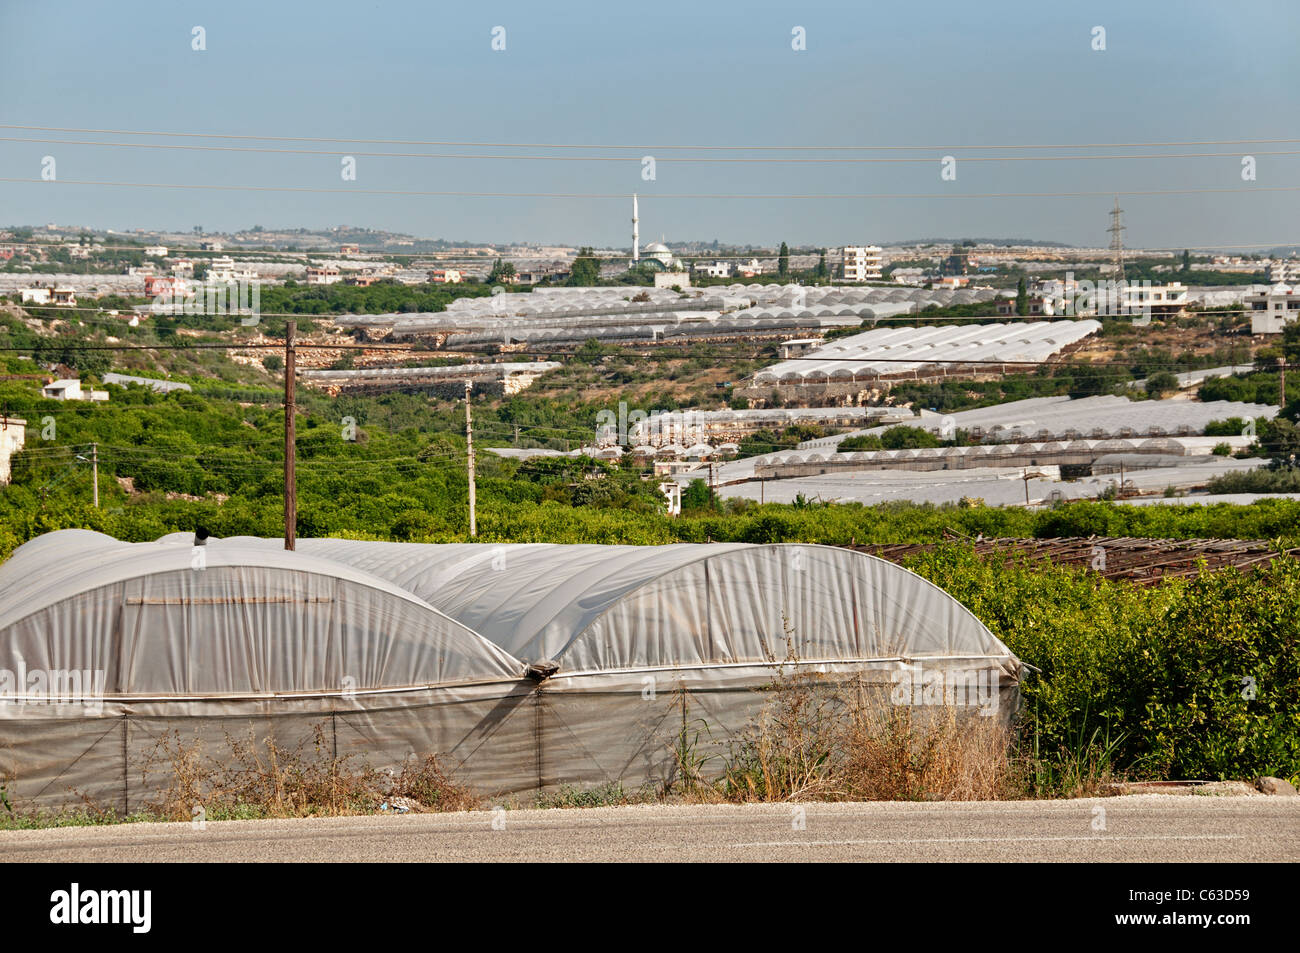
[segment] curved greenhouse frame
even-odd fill
[[[1018,704],[1021,663],[969,610],[931,583],[890,562],[846,549],[814,545],[682,544],[665,546],[414,544],[308,538],[286,553],[281,541],[242,537],[195,543],[187,533],[150,543],[126,543],[85,531],[59,531],[25,544],[0,569],[0,672],[84,673],[80,698],[25,689],[0,703],[0,771],[14,796],[51,807],[84,798],[127,812],[153,793],[144,768],[167,738],[196,743],[215,758],[232,737],[273,737],[281,747],[326,744],[333,756],[357,756],[374,767],[394,766],[412,755],[436,754],[454,777],[485,795],[614,782],[635,786],[673,776],[672,741],[686,718],[708,726],[713,743],[727,744],[760,714],[774,679],[796,671],[831,686],[852,683],[882,692],[917,667],[983,681],[997,710],[1009,716]]]

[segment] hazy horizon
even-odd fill
[[[1083,247],[1105,246],[1113,193],[1121,193],[1129,248],[1270,247],[1300,244],[1297,141],[1283,138],[1298,113],[1300,4],[1255,0],[1227,7],[1204,0],[1133,5],[1111,0],[1072,7],[1017,0],[993,8],[949,1],[883,11],[849,3],[778,4],[765,0],[739,8],[666,1],[649,8],[575,4],[559,11],[513,2],[475,9],[394,2],[376,10],[330,0],[304,8],[250,3],[142,3],[130,9],[74,0],[55,8],[15,5],[0,10],[0,80],[7,93],[0,119],[0,218],[8,222],[64,222],[98,228],[231,231],[249,227],[325,229],[343,223],[453,241],[628,247],[631,192],[640,193],[640,241],[823,246],[900,243],[916,235],[1023,235]],[[123,132],[197,133],[266,138],[132,137]],[[984,193],[1097,193],[1084,196],[973,198]],[[956,181],[940,179],[940,159],[956,155]],[[1242,181],[1241,156],[1255,156],[1257,179]],[[56,159],[57,182],[40,181],[45,156]],[[356,157],[356,180],[339,175],[344,155]],[[642,178],[642,155],[656,158],[655,180]],[[68,141],[148,143],[148,148],[74,144]],[[458,158],[374,156],[380,152],[430,153]],[[791,49],[793,28],[805,30],[806,50]],[[492,50],[495,26],[505,27],[505,50]],[[1126,156],[1092,161],[1052,158],[1085,154]],[[1095,26],[1105,28],[1105,51],[1093,50]],[[418,140],[412,146],[339,140]],[[1014,153],[1030,161],[974,161]],[[206,49],[191,48],[200,25]]]

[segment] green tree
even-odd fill
[[[903,425],[899,425],[888,429],[882,433],[880,440],[884,449],[910,449],[939,447],[940,441],[935,434],[925,429]]]
[[[599,260],[595,257],[593,248],[589,246],[583,246],[571,266],[569,278],[567,284],[574,287],[587,287],[599,284],[600,270]]]
[[[1148,397],[1159,398],[1164,394],[1178,389],[1178,380],[1172,372],[1166,371],[1161,371],[1150,375],[1147,379],[1145,387]]]
[[[681,503],[683,512],[695,511],[716,508],[716,496],[703,480],[697,479],[692,481],[682,493]]]
[[[486,283],[490,284],[507,283],[511,283],[516,275],[516,271],[515,266],[511,263],[503,263],[502,259],[497,258],[494,263],[486,279]]]
[[[1016,302],[1016,314],[1023,316],[1028,315],[1028,299],[1026,281],[1023,276],[1018,280]]]
[[[780,245],[778,257],[778,275],[783,278],[789,275],[789,252],[787,244],[783,241]]]

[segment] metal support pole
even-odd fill
[[[472,381],[466,380],[465,386],[466,433],[467,441],[469,528],[469,534],[471,538],[476,538],[476,498],[475,457],[473,441],[471,402]]]
[[[295,458],[296,450],[295,427],[296,401],[295,389],[296,377],[296,351],[294,345],[296,321],[290,319],[286,323],[285,346],[285,385],[284,408],[285,413],[284,436],[285,445],[284,462],[284,548],[291,551],[296,549],[296,487]]]

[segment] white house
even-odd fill
[[[149,246],[144,249],[144,256],[149,257],[163,258],[167,256],[169,249],[165,246],[157,245],[155,246]]]
[[[22,303],[75,307],[77,303],[75,288],[67,287],[48,287],[44,288],[21,289],[21,297]]]
[[[306,270],[306,283],[310,285],[327,285],[338,283],[341,279],[340,273],[337,267],[327,265],[319,267],[309,266]]]
[[[1057,312],[1057,301],[1051,297],[1035,294],[1026,296],[1027,314],[1031,316],[1055,316]],[[996,301],[996,309],[999,316],[1009,316],[1016,315],[1017,297],[999,297]]]
[[[1285,325],[1300,319],[1300,293],[1295,286],[1279,283],[1265,292],[1245,296],[1243,301],[1251,316],[1251,331],[1252,335],[1271,334],[1281,334]]]
[[[1159,285],[1146,282],[1134,282],[1097,287],[1092,305],[1097,315],[1135,315],[1176,313],[1188,305],[1188,288],[1180,282]]]
[[[254,280],[258,277],[257,272],[246,267],[238,267],[233,259],[227,256],[212,258],[208,272],[208,280],[220,282],[227,281]]]
[[[732,273],[732,264],[726,261],[717,260],[712,262],[695,262],[692,267],[693,272],[712,278],[729,278]]]
[[[79,379],[58,379],[44,386],[42,390],[42,395],[47,398],[58,400],[86,400],[102,402],[110,400],[108,391],[92,390],[87,391],[83,390]]]

